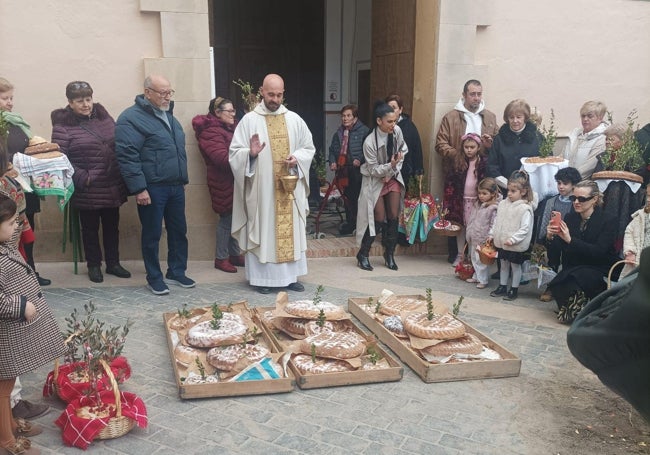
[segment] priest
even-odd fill
[[[234,133],[229,152],[229,159],[234,178],[232,234],[246,253],[246,278],[261,294],[269,294],[273,288],[287,288],[293,291],[304,291],[304,286],[298,281],[298,277],[307,274],[306,245],[306,221],[308,214],[309,170],[315,151],[310,130],[302,118],[283,105],[284,81],[278,74],[269,74],[264,79],[261,91],[262,101],[240,121]],[[294,190],[283,187],[282,176],[297,176],[297,183]]]

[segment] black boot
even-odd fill
[[[518,295],[518,288],[516,287],[511,287],[504,299],[505,300],[509,301],[516,300]]]
[[[503,296],[507,294],[507,286],[505,285],[499,285],[495,290],[490,293],[490,296],[494,297]]]
[[[398,226],[398,222],[397,218],[392,220],[388,220],[388,223],[386,223],[386,228],[384,232],[385,233],[384,237],[386,240],[384,244],[384,254],[385,264],[389,269],[394,270],[398,270],[398,267],[394,260],[394,252],[397,242]]]
[[[356,256],[358,261],[358,265],[362,270],[372,271],[373,269],[369,261],[369,253],[375,238],[375,236],[370,236],[369,228],[367,228],[365,232],[362,240],[360,249]]]

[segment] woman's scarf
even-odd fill
[[[6,121],[11,124],[20,128],[26,135],[30,140],[33,136],[30,129],[30,125],[25,122],[21,115],[13,112],[7,111],[2,111],[1,114]]]

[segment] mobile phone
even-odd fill
[[[551,217],[550,222],[553,227],[559,228],[562,217],[561,213],[557,211],[552,211],[551,213]]]

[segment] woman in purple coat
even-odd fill
[[[210,101],[208,114],[195,116],[192,121],[199,147],[207,168],[207,181],[212,203],[213,210],[219,215],[216,237],[215,268],[230,273],[236,273],[236,266],[244,267],[245,263],[238,242],[231,234],[233,194],[234,179],[229,162],[229,148],[237,122],[235,118],[235,110],[231,101],[223,98],[218,97]]]
[[[114,138],[115,122],[103,106],[93,102],[93,90],[87,82],[73,81],[66,86],[67,107],[52,111],[51,118],[53,126],[52,141],[58,144],[62,152],[66,154],[74,169],[73,179],[75,188],[71,203],[79,212],[82,234],[82,239],[90,280],[98,283],[104,281],[101,269],[102,255],[99,239],[100,222],[102,227],[106,273],[122,278],[128,278],[132,275],[119,264],[119,208],[127,199],[127,191],[115,155],[115,143]]]

